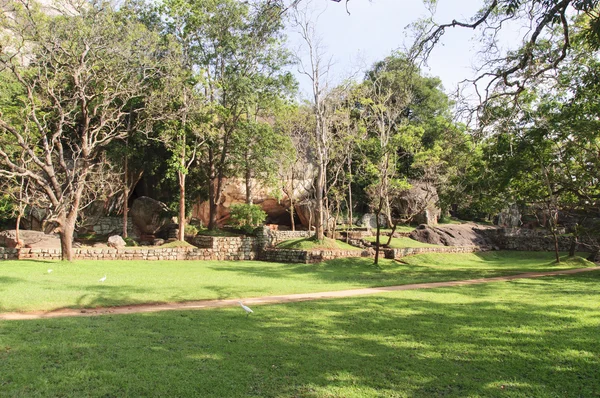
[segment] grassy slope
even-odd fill
[[[600,271],[587,274],[430,290],[397,292],[367,297],[254,307],[255,313],[248,318],[240,308],[87,318],[9,322],[0,322],[0,396],[116,396],[289,397],[293,396],[312,397],[590,397],[600,395],[600,340],[597,333],[600,328]]]
[[[283,249],[308,250],[316,250],[320,249],[331,250],[362,250],[354,246],[348,244],[339,240],[335,240],[326,238],[322,241],[316,241],[311,238],[299,238],[282,242],[276,247]]]
[[[402,237],[398,238],[392,238],[389,248],[400,248],[429,247],[439,247],[439,245],[434,245],[420,242],[407,237]],[[387,243],[388,237],[384,236],[380,236],[380,243],[383,244]],[[376,242],[376,236],[364,238],[370,242]]]
[[[383,259],[379,267],[373,266],[371,258],[343,259],[310,265],[257,262],[181,261],[85,261],[70,263],[35,261],[0,261],[0,312],[42,310],[70,307],[76,308],[121,305],[151,302],[172,302],[203,299],[238,298],[291,293],[300,293],[377,286],[384,286],[434,281],[467,279],[565,268],[584,267],[590,263],[564,262],[558,267],[552,263],[553,253],[490,252],[475,254],[437,255],[416,256],[405,259],[406,264]],[[102,275],[107,275],[106,283],[97,282]],[[46,273],[49,268],[54,269],[51,274]]]

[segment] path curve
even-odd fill
[[[544,272],[533,272],[507,276],[453,281],[412,284],[393,286],[322,292],[259,297],[243,299],[244,304],[251,305],[273,304],[358,296],[397,291],[459,286],[508,281],[519,279],[528,279],[548,276],[567,275],[600,270],[600,266],[581,269],[574,269]],[[147,313],[174,310],[195,310],[200,309],[229,307],[238,305],[238,299],[228,299],[226,300],[207,300],[160,304],[144,304],[88,309],[63,309],[46,312],[22,312],[0,313],[0,320],[28,320],[69,317],[84,317],[104,315]]]

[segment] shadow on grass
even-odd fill
[[[600,293],[599,274],[593,273],[525,283],[472,286],[423,292],[404,292],[380,296],[256,307],[253,316],[248,317],[238,308],[192,312],[170,312],[142,315],[0,323],[0,385],[7,395],[84,396],[182,396],[229,397],[254,396],[405,396],[420,397],[443,396],[530,396],[543,397],[596,396],[600,391],[600,340],[596,337],[600,323],[597,298]]]
[[[76,309],[106,307],[125,305],[129,304],[133,305],[137,304],[148,303],[148,300],[138,300],[133,297],[134,294],[142,294],[153,291],[152,289],[126,285],[113,286],[107,285],[100,285],[94,284],[85,286],[73,285],[66,285],[67,289],[80,290],[86,291],[86,293],[79,296],[72,305],[54,310],[53,311],[69,308],[74,308]]]
[[[241,278],[252,276],[276,279],[280,279],[288,284],[296,278],[308,277],[333,285],[328,288],[333,289],[336,284],[351,284],[356,287],[401,285],[406,284],[461,280],[513,275],[535,271],[550,271],[558,269],[550,261],[546,262],[546,257],[538,253],[523,259],[517,254],[502,252],[501,254],[489,253],[479,253],[470,258],[465,263],[461,264],[461,258],[454,255],[425,255],[415,262],[400,262],[388,260],[383,260],[378,267],[372,264],[372,259],[356,258],[337,259],[316,264],[287,264],[280,267],[266,267],[259,265],[241,265],[229,264],[225,267],[210,267],[214,271],[231,274]],[[563,268],[574,268],[571,264]]]

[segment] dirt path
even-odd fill
[[[508,276],[441,282],[411,284],[396,286],[369,288],[335,291],[260,297],[243,299],[244,304],[251,305],[273,304],[335,298],[340,298],[375,294],[385,292],[459,286],[534,278],[550,276],[574,274],[600,270],[600,267],[589,267],[591,268],[565,270],[546,272],[534,272]],[[8,313],[0,313],[0,320],[28,320],[69,317],[84,317],[113,314],[123,314],[146,313],[173,310],[186,310],[227,307],[239,305],[237,299],[228,299],[226,300],[210,300],[192,301],[179,303],[130,305],[126,306],[88,309],[64,309],[46,312]]]

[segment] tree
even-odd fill
[[[457,27],[479,30],[483,57],[480,62],[477,77],[466,81],[474,85],[481,102],[477,110],[482,111],[490,100],[500,97],[510,98],[513,105],[519,98],[520,94],[529,88],[535,87],[539,78],[555,70],[566,59],[572,47],[573,15],[587,15],[584,33],[587,42],[597,50],[600,44],[600,14],[598,10],[598,0],[483,0],[481,8],[472,18],[463,21],[455,19],[449,22],[438,24],[431,19],[416,24],[417,38],[414,50],[415,57],[420,56],[426,59],[448,29]],[[498,39],[502,32],[516,23],[523,23],[531,28],[524,34],[521,46],[510,51],[502,51]],[[426,2],[435,7],[436,0]]]
[[[97,196],[108,192],[104,176],[111,176],[104,151],[110,143],[127,135],[125,125],[131,101],[141,98],[151,89],[149,83],[159,72],[154,54],[157,48],[157,38],[140,24],[127,19],[109,3],[56,4],[53,15],[45,14],[39,4],[34,2],[14,1],[12,11],[0,17],[0,29],[4,45],[0,51],[0,66],[19,87],[19,93],[12,100],[22,108],[19,120],[0,113],[0,176],[7,178],[26,178],[33,189],[43,195],[60,234],[63,259],[71,260],[73,235],[79,212]],[[20,150],[26,154],[25,167],[16,160]],[[12,151],[8,143],[18,143],[19,151]]]
[[[390,190],[395,186],[406,185],[405,181],[398,179],[397,168],[399,159],[403,154],[398,147],[408,148],[415,139],[415,130],[407,125],[405,115],[413,99],[413,93],[410,87],[411,75],[414,71],[414,67],[403,58],[390,57],[383,61],[376,63],[372,69],[368,71],[363,86],[365,91],[362,103],[363,110],[362,118],[366,121],[369,138],[366,142],[369,154],[367,157],[373,182],[369,188],[369,192],[375,213],[377,227],[375,264],[378,264],[380,243],[381,217],[385,209],[389,213]]]
[[[286,73],[280,69],[286,58],[281,56],[282,50],[280,33],[282,26],[278,8],[273,6],[270,1],[240,2],[229,0],[212,0],[203,2],[185,2],[187,12],[182,16],[189,43],[191,67],[200,72],[202,78],[198,87],[206,99],[208,108],[206,141],[199,162],[207,171],[208,176],[210,220],[209,229],[217,228],[217,211],[221,198],[225,178],[230,176],[232,146],[235,134],[240,128],[251,105],[256,103],[255,91],[264,88],[265,77],[273,78]],[[172,17],[173,2],[167,2],[166,17]]]
[[[488,123],[483,143],[484,147],[483,162],[478,174],[485,175],[486,185],[478,186],[484,196],[496,198],[492,206],[496,210],[516,202],[528,206],[542,215],[540,223],[547,227],[554,240],[557,261],[559,261],[558,246],[559,225],[565,222],[567,216],[597,216],[599,212],[600,189],[597,176],[600,165],[597,157],[600,109],[594,99],[600,86],[600,64],[584,39],[579,35],[586,31],[575,30],[572,35],[573,51],[558,68],[556,76],[533,90],[524,91],[520,106],[516,109],[506,106],[506,99],[498,99],[488,105],[485,116]],[[573,253],[580,230],[579,225],[574,225],[574,238]]]
[[[306,192],[313,186],[304,186],[307,180],[312,182],[314,175],[314,170],[310,159],[311,137],[314,130],[314,121],[312,115],[312,110],[305,106],[290,105],[281,109],[276,116],[276,121],[275,128],[278,134],[284,135],[289,146],[279,155],[282,155],[281,163],[277,169],[282,190],[290,202],[289,212],[292,230],[296,230],[295,219],[295,202],[297,193],[301,190]]]
[[[315,238],[320,241],[324,239],[324,224],[326,219],[325,214],[326,207],[324,203],[326,198],[325,191],[327,172],[327,166],[329,162],[331,138],[327,119],[329,115],[325,105],[328,92],[328,76],[333,63],[327,58],[326,51],[318,34],[315,23],[308,14],[306,10],[296,10],[293,16],[295,25],[303,41],[307,58],[307,65],[298,54],[299,71],[310,80],[312,88],[312,104],[315,124],[312,142],[316,153],[317,173],[315,192],[317,205],[316,230]]]

